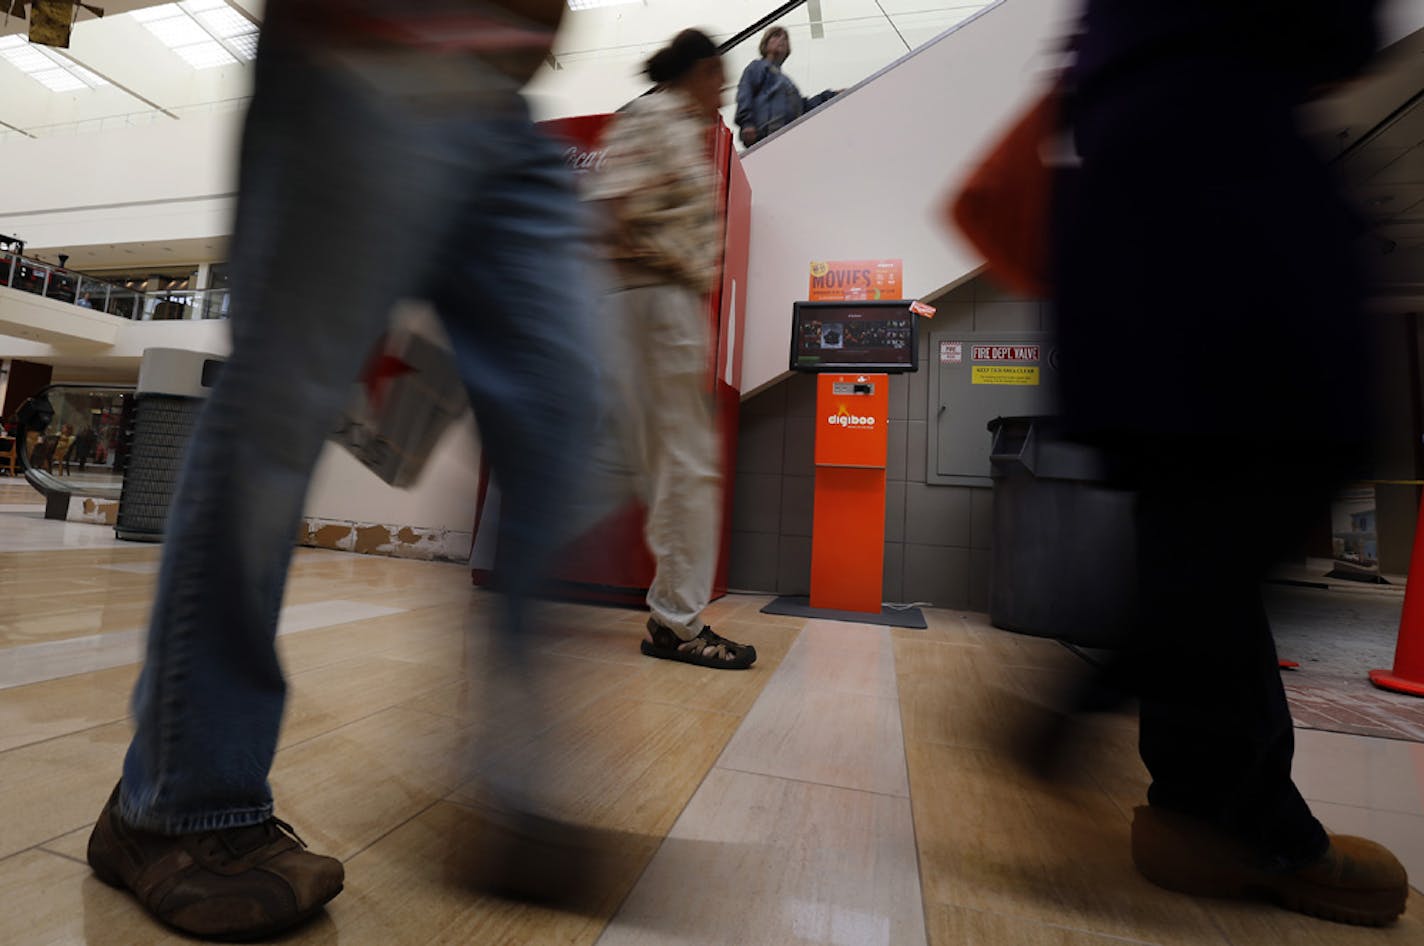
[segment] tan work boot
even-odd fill
[[[1274,869],[1247,846],[1197,818],[1149,805],[1136,808],[1132,829],[1133,860],[1141,874],[1162,888],[1197,896],[1271,900],[1284,908],[1333,921],[1357,925],[1380,926],[1389,924],[1404,912],[1409,890],[1405,868],[1391,852],[1375,842],[1352,836],[1330,835],[1330,848],[1319,860],[1292,870]]]
[[[259,825],[173,836],[135,829],[119,819],[117,786],[99,817],[88,843],[87,859],[96,876],[109,885],[130,891],[150,914],[178,930],[202,938],[233,940],[262,938],[310,918],[342,890],[345,869],[337,859],[310,853],[289,826],[274,817]]]

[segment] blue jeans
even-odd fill
[[[145,662],[134,696],[136,731],[124,764],[120,815],[135,826],[172,834],[254,824],[271,816],[269,781],[284,703],[285,682],[273,642],[289,563],[313,467],[395,302],[411,297],[429,299],[446,323],[477,419],[484,451],[506,492],[500,536],[501,588],[508,597],[499,632],[508,658],[521,659],[527,595],[543,570],[583,448],[590,384],[584,229],[571,178],[557,146],[534,128],[515,86],[472,61],[389,53],[340,54],[285,47],[264,38],[241,154],[240,192],[233,246],[233,351],[200,417],[170,514]]]

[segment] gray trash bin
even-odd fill
[[[222,358],[200,352],[171,349],[147,349],[143,355],[130,428],[124,432],[127,449],[127,459],[115,529],[117,538],[136,541],[159,541],[163,537],[166,518],[196,417],[221,367]]]
[[[993,518],[990,603],[990,622],[997,627],[1030,635],[1054,638],[1087,647],[1109,647],[1121,642],[1129,628],[1134,610],[1136,565],[1132,494],[1099,486],[1105,476],[1095,451],[1054,437],[1052,417],[998,417],[988,424],[992,440]]]

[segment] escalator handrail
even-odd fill
[[[42,433],[44,427],[34,427],[26,421],[26,408],[33,404],[42,403],[49,405],[48,393],[59,390],[126,392],[131,393],[136,390],[136,386],[118,384],[92,385],[65,383],[46,385],[29,398],[16,413],[16,452],[26,481],[47,499],[53,496],[81,497],[118,500],[121,486],[80,485],[65,481],[44,470],[40,470],[31,466],[27,447],[28,433],[34,430]],[[45,426],[53,419],[54,412],[51,406]]]

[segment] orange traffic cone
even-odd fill
[[[1383,689],[1416,696],[1424,696],[1424,503],[1422,503],[1413,546],[1409,576],[1406,588],[1394,662],[1392,671],[1377,669],[1370,671],[1369,678],[1374,685]]]

